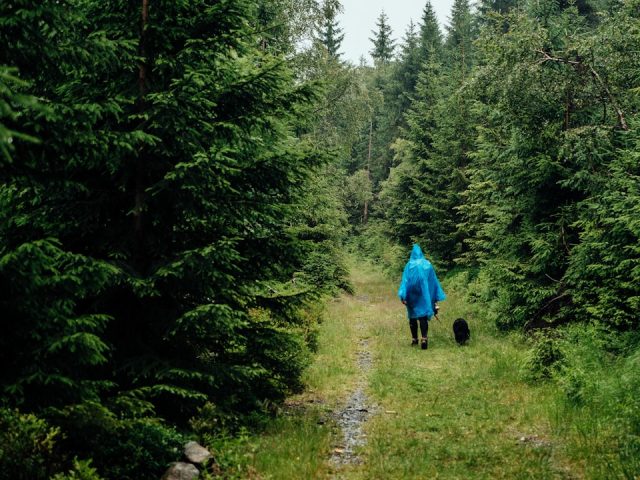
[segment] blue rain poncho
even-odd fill
[[[419,245],[414,244],[410,259],[407,263],[404,269],[398,295],[403,302],[406,301],[407,312],[410,319],[415,318],[426,317],[431,318],[434,314],[434,307],[436,302],[445,300],[446,296],[438,280],[434,269],[430,262],[426,259]]]

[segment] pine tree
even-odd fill
[[[392,30],[388,22],[388,18],[384,11],[382,11],[376,22],[377,30],[372,32],[375,36],[369,40],[373,43],[373,48],[370,52],[375,64],[381,66],[387,65],[392,61],[395,48],[395,42],[392,36]]]
[[[330,57],[334,59],[339,59],[341,55],[340,50],[344,36],[336,18],[338,13],[342,12],[342,8],[341,3],[337,0],[324,0],[321,8],[322,12],[322,16],[319,35],[319,41],[326,49]]]
[[[123,3],[106,10],[100,2],[85,0],[72,8],[61,2],[3,3],[0,9],[0,41],[16,47],[2,50],[0,64],[11,66],[24,84],[24,93],[42,99],[43,111],[12,102],[15,113],[2,123],[14,138],[1,171],[0,212],[0,305],[9,331],[0,341],[2,365],[3,403],[45,413],[64,429],[67,446],[79,455],[94,456],[99,469],[116,478],[123,478],[106,454],[126,441],[145,418],[159,417],[183,425],[208,401],[218,416],[250,411],[297,388],[306,357],[304,339],[308,327],[298,309],[322,291],[312,282],[324,280],[304,272],[316,241],[290,227],[301,220],[297,207],[308,194],[302,187],[322,159],[294,137],[293,127],[315,92],[296,81],[281,59],[266,52],[249,26],[255,21],[251,4],[238,0],[211,0],[155,6]],[[159,472],[150,470],[134,478],[157,478]],[[172,446],[163,440],[156,442],[167,454]],[[153,447],[151,437],[139,450]],[[42,29],[26,28],[31,25],[48,25]]]
[[[398,59],[397,65],[390,82],[390,88],[387,89],[391,96],[390,100],[396,104],[398,118],[402,118],[403,114],[408,108],[412,97],[414,93],[422,60],[420,56],[419,41],[414,23],[410,22],[401,46],[401,52]]]
[[[454,0],[449,25],[446,26],[447,34],[445,45],[447,52],[447,61],[456,80],[462,82],[468,77],[473,61],[473,51],[472,44],[475,34],[472,16],[468,0]]]
[[[420,25],[419,41],[420,57],[423,63],[431,61],[431,57],[435,56],[437,61],[441,60],[443,38],[435,12],[430,1],[428,1],[425,6],[423,12]]]

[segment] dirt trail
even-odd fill
[[[361,463],[362,459],[356,452],[356,448],[364,446],[366,442],[366,436],[363,430],[364,425],[371,415],[375,413],[376,406],[372,404],[366,393],[368,374],[371,370],[373,363],[368,338],[360,338],[356,358],[359,379],[354,390],[347,400],[344,408],[332,415],[340,429],[343,441],[332,450],[330,462],[337,467],[345,465]],[[365,334],[365,327],[361,322],[358,326],[358,332],[360,336]],[[368,298],[363,298],[359,301],[368,302]]]
[[[370,479],[445,478],[552,478],[565,479],[582,478],[579,465],[566,457],[562,443],[554,437],[549,419],[544,388],[540,389],[521,381],[519,367],[524,359],[522,346],[497,334],[493,324],[487,324],[454,284],[446,282],[448,299],[442,304],[440,319],[430,322],[430,345],[427,351],[411,347],[406,315],[395,294],[396,285],[370,266],[359,265],[352,271],[356,295],[342,298],[333,312],[333,321],[342,325],[353,346],[349,358],[357,367],[357,373],[343,390],[343,406],[331,414],[338,428],[330,456],[331,478]],[[456,317],[465,317],[471,325],[473,339],[467,347],[460,347],[454,342],[451,326]]]

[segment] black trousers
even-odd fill
[[[422,337],[427,337],[428,329],[428,317],[424,316],[419,318],[411,318],[409,321],[412,337],[412,338],[417,339],[418,337],[418,322],[419,324]]]

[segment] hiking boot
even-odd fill
[[[411,346],[417,346],[418,344],[418,340],[417,338],[413,338],[411,344]]]
[[[427,337],[423,337],[421,341],[421,348],[422,350],[426,350],[428,347],[428,342]]]

